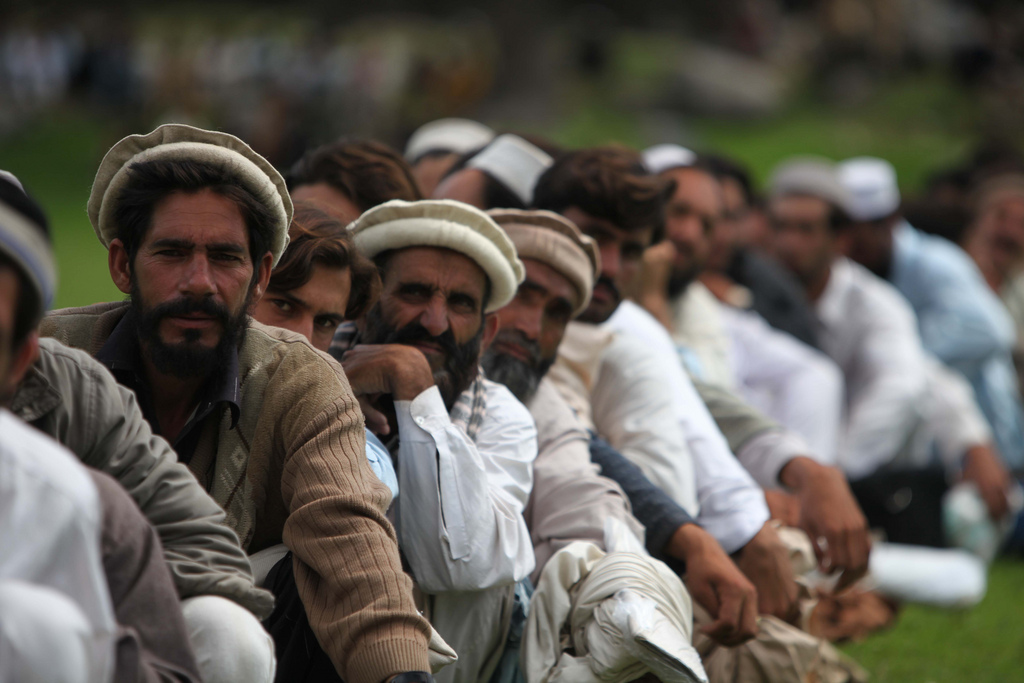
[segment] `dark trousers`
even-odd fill
[[[341,679],[329,658],[321,647],[310,627],[304,606],[299,596],[294,577],[292,552],[288,552],[271,570],[263,586],[275,595],[276,601],[273,613],[263,624],[274,640],[277,663],[276,683],[341,683]]]

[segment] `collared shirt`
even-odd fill
[[[425,592],[474,591],[509,585],[529,575],[535,564],[531,538],[522,514],[532,487],[532,466],[537,454],[537,433],[531,414],[504,386],[485,380],[486,414],[474,442],[452,421],[436,386],[432,386],[410,401],[395,401],[399,438],[397,465],[400,496],[397,500],[396,526],[401,545],[419,587]]]
[[[890,462],[906,449],[922,422],[923,401],[927,387],[926,357],[918,335],[915,316],[907,302],[891,285],[846,258],[839,258],[832,265],[828,283],[814,307],[820,324],[819,337],[823,350],[840,366],[846,383],[846,414],[840,439],[837,463],[851,479],[861,478]]]
[[[893,261],[889,280],[910,303],[915,312],[923,346],[943,362],[962,373],[971,384],[979,405],[990,425],[1001,454],[1013,466],[1024,466],[1024,413],[1012,359],[1015,334],[1013,322],[1005,307],[984,280],[976,265],[962,249],[945,239],[921,233],[904,221],[893,232]]]
[[[818,348],[813,310],[795,277],[775,261],[751,249],[741,248],[736,253],[727,273],[736,283],[747,288],[752,296],[752,308],[774,328],[791,335],[807,345]]]
[[[629,424],[649,412],[644,397],[668,389],[670,415],[683,432],[683,450],[664,455],[666,459],[679,461],[688,451],[695,481],[699,511],[696,518],[729,554],[737,551],[752,539],[768,519],[768,510],[762,490],[739,464],[679,361],[669,334],[649,313],[630,301],[624,301],[602,327],[616,331],[616,341],[606,350],[604,362],[620,367],[631,380],[636,401],[621,409]],[[595,394],[601,394],[606,402],[627,403],[622,386],[612,380],[606,387],[595,387]],[[654,386],[664,387],[655,392]]]
[[[95,357],[108,368],[120,383],[135,392],[144,416],[156,433],[160,433],[160,426],[156,418],[151,388],[146,381],[141,358],[141,350],[136,331],[137,321],[134,312],[129,312],[119,322]],[[232,429],[236,424],[239,416],[240,390],[238,351],[233,348],[222,371],[208,380],[201,392],[200,398],[192,414],[172,444],[181,462],[188,463],[195,449],[202,431],[201,424],[219,407],[226,406],[230,409]]]
[[[722,322],[719,303],[705,285],[695,280],[681,294],[670,302],[672,321],[671,337],[684,364],[693,375],[706,382],[731,389],[735,385],[729,339]]]
[[[0,549],[0,582],[19,581],[51,589],[67,597],[78,609],[89,631],[90,640],[85,646],[86,661],[81,663],[89,669],[86,680],[111,681],[115,666],[116,621],[102,561],[101,541],[102,517],[99,495],[85,468],[64,448],[0,408]],[[10,664],[15,664],[24,657],[29,662],[40,655],[29,637],[24,643],[6,641],[5,645],[13,647]],[[6,669],[0,660],[0,679],[4,679]]]

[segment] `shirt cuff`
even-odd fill
[[[810,448],[800,436],[788,430],[769,430],[750,438],[737,452],[737,458],[758,484],[765,489],[779,488],[781,484],[779,477],[781,470],[792,459],[799,456],[812,457]]]
[[[449,415],[440,394],[439,388],[435,385],[423,391],[411,401],[395,401],[396,417],[400,434],[404,439],[416,441],[433,441],[432,436],[445,430],[451,423]]]

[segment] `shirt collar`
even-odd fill
[[[137,326],[137,316],[134,310],[129,310],[113,330],[107,340],[96,354],[96,358],[104,365],[123,383],[122,378],[127,376],[136,387],[145,383],[141,359],[141,350],[136,332]],[[221,403],[226,403],[231,411],[232,420],[231,425],[233,429],[237,423],[240,412],[240,386],[238,350],[232,347],[226,367],[209,381],[197,408],[196,415],[205,415],[215,406]]]
[[[826,328],[830,327],[845,314],[845,300],[852,276],[850,262],[844,257],[840,257],[833,262],[830,268],[829,278],[825,288],[815,305],[815,310],[818,319]]]

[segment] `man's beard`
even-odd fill
[[[673,270],[670,276],[668,284],[668,295],[669,299],[674,299],[680,296],[696,279],[700,271],[698,267],[690,267],[690,268],[679,270]]]
[[[592,324],[601,324],[608,320],[621,303],[622,297],[620,290],[612,279],[602,274],[600,275],[595,283],[594,288],[596,290],[598,286],[604,286],[612,296],[611,296],[613,303],[608,310],[598,310],[593,303],[582,313],[577,317],[577,321]]]
[[[158,372],[181,379],[189,379],[213,375],[218,369],[227,367],[232,352],[238,350],[248,326],[248,312],[254,292],[251,288],[241,309],[234,315],[224,306],[208,298],[194,299],[183,297],[149,308],[144,308],[137,284],[132,281],[131,304],[136,317],[138,338],[145,349],[151,362]],[[164,318],[191,314],[199,313],[213,317],[221,326],[221,337],[213,348],[200,344],[201,330],[184,330],[184,341],[171,344],[165,342],[160,338],[159,327]]]
[[[547,359],[541,357],[539,345],[536,341],[529,340],[518,330],[503,330],[496,336],[492,346],[484,353],[482,364],[488,379],[505,385],[520,402],[526,403],[531,400],[536,392],[540,382],[555,361],[555,357]],[[529,360],[525,361],[510,354],[503,353],[495,349],[494,345],[502,342],[518,346],[529,355]]]
[[[373,344],[397,344],[412,345],[417,342],[426,341],[438,344],[444,358],[441,368],[432,369],[433,380],[439,391],[446,407],[450,411],[461,393],[468,389],[478,374],[483,332],[482,322],[476,335],[464,344],[457,345],[451,327],[438,336],[431,335],[425,327],[415,321],[398,330],[384,319],[378,302],[365,316],[365,327],[362,337],[362,343]]]

